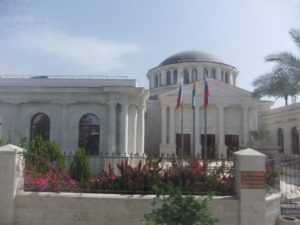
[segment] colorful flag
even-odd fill
[[[195,109],[196,105],[195,99],[196,95],[196,82],[195,79],[193,83],[192,98],[192,108]]]
[[[183,83],[181,80],[180,87],[177,100],[177,109],[179,109],[182,105],[183,91]]]
[[[206,79],[204,79],[204,108],[207,108],[207,106],[209,103],[209,98],[210,94],[209,92],[208,83]]]

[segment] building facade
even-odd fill
[[[204,132],[204,110],[203,106],[204,96],[204,76],[207,79],[210,92],[209,103],[207,110],[207,145],[209,157],[225,157],[233,151],[238,149],[243,146],[249,146],[251,141],[251,133],[260,130],[260,123],[259,119],[261,114],[269,110],[273,102],[267,101],[262,101],[252,98],[252,93],[242,89],[236,86],[236,79],[238,75],[238,71],[235,67],[225,63],[214,55],[203,52],[191,51],[177,53],[167,58],[158,66],[149,70],[147,77],[149,81],[150,92],[150,96],[147,102],[145,145],[145,152],[150,154],[161,155],[178,155],[181,150],[181,109],[176,108],[180,82],[182,79],[184,84],[183,89],[183,135],[184,142],[183,146],[184,155],[189,156],[198,154],[203,155]],[[193,81],[197,81],[196,88],[196,102],[195,117],[193,116],[192,99]],[[195,149],[192,148],[193,138],[195,133]],[[192,125],[195,124],[195,132]]]
[[[102,154],[113,155],[143,154],[144,150],[144,124],[145,102],[148,96],[147,91],[143,88],[137,87],[136,80],[124,79],[76,79],[72,78],[60,79],[54,79],[42,76],[31,78],[0,78],[0,102],[1,136],[4,140],[9,139],[13,143],[18,144],[21,137],[26,137],[30,139],[37,135],[41,135],[44,140],[51,140],[55,141],[60,145],[63,152],[69,153],[73,152],[79,147],[84,147],[89,155],[97,155]]]

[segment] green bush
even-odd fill
[[[144,216],[144,224],[147,225],[151,224],[160,225],[216,225],[219,221],[209,212],[208,207],[208,201],[211,200],[211,195],[207,196],[201,201],[196,200],[194,196],[188,195],[183,195],[179,188],[171,186],[164,189],[160,189],[159,193],[155,199],[153,203],[154,208],[151,213]],[[156,208],[158,204],[160,207]]]
[[[64,158],[58,145],[58,144],[52,141],[46,142],[43,140],[41,136],[36,136],[31,142],[29,147],[25,154],[26,166],[30,169],[34,170],[38,173],[42,173],[49,172],[52,163],[55,161],[59,170],[63,170],[64,168]]]
[[[71,177],[77,181],[81,189],[83,188],[87,188],[89,186],[89,182],[91,178],[92,174],[91,175],[91,170],[90,168],[88,159],[84,149],[80,148],[78,148],[76,152],[70,167],[69,172]]]

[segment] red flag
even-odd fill
[[[210,95],[207,81],[205,78],[204,83],[204,108],[208,108],[207,107],[209,103],[209,97]]]

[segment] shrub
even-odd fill
[[[91,178],[91,170],[90,168],[88,159],[84,149],[80,148],[78,148],[76,152],[72,162],[70,166],[69,172],[72,178],[78,181],[80,188],[86,188],[89,186],[89,182]]]
[[[49,171],[41,175],[36,175],[35,171],[29,170],[30,169],[25,169],[24,183],[24,188],[25,190],[41,192],[78,192],[79,190],[78,186],[76,181],[72,179],[71,178],[66,171],[62,171],[62,170],[58,168],[57,162],[53,162]]]
[[[144,215],[144,224],[147,225],[151,223],[158,225],[216,225],[219,221],[209,212],[208,207],[208,201],[211,200],[211,195],[207,196],[201,201],[196,200],[194,196],[188,195],[183,195],[179,188],[170,186],[165,189],[160,189],[160,190],[156,198],[154,199],[153,204],[154,208],[151,213]],[[160,205],[159,209],[157,206]]]

